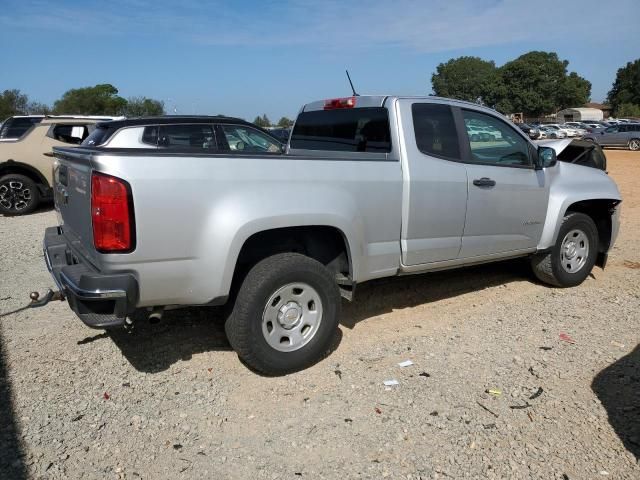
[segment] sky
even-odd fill
[[[344,71],[347,67],[359,94],[428,95],[431,91],[431,76],[439,63],[464,55],[476,56],[502,64],[532,50],[554,51],[569,62],[569,68],[592,82],[592,101],[604,101],[618,68],[640,57],[640,0],[558,0],[554,2],[523,0],[279,0],[58,0],[52,1],[0,0],[0,40],[2,47],[0,74],[0,90],[17,88],[38,102],[51,103],[69,89],[111,82],[124,97],[145,96],[164,101],[167,113],[234,115],[250,120],[265,112],[274,122],[282,116],[294,117],[302,105],[314,100],[350,95],[350,89]]]

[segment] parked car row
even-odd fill
[[[128,129],[120,129],[125,117],[61,116],[49,116],[35,115],[10,117],[0,125],[0,215],[24,215],[36,209],[41,202],[52,199],[52,148],[57,146],[104,145],[113,148],[183,149],[209,152],[222,151],[242,153],[281,152],[286,143],[264,130],[243,120],[221,117],[200,117],[204,120],[194,125],[181,125],[180,117],[172,116],[158,117],[153,128],[133,128],[138,119],[131,119]]]

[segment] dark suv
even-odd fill
[[[601,131],[590,133],[584,136],[585,140],[594,142],[604,147],[626,147],[633,151],[640,151],[640,123],[627,123],[610,126]]]

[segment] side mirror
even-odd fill
[[[555,165],[557,161],[556,153],[554,149],[549,147],[540,146],[538,147],[537,158],[535,164],[535,169],[540,170],[544,168],[551,167]]]

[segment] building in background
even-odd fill
[[[563,123],[569,121],[601,121],[605,118],[602,110],[597,108],[567,108],[556,113],[556,121],[559,123]]]

